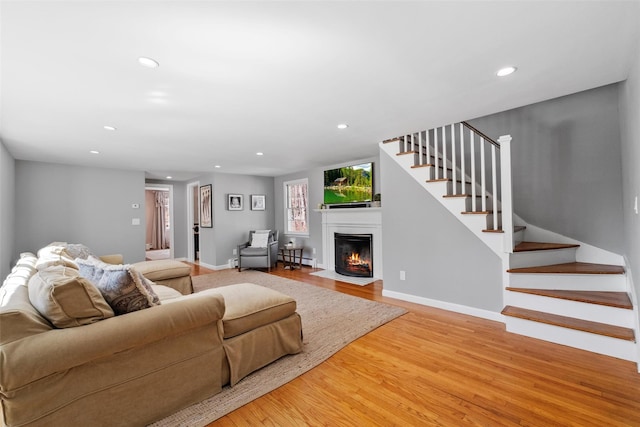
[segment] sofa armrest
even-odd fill
[[[124,264],[123,255],[121,254],[111,254],[107,255],[99,256],[100,260],[101,260],[106,263],[111,264],[117,265]]]
[[[53,373],[60,372],[103,358],[173,336],[181,335],[195,329],[208,325],[215,329],[221,346],[222,339],[218,331],[218,321],[222,319],[225,311],[224,298],[213,290],[209,290],[181,297],[161,305],[104,320],[88,325],[63,329],[56,329],[21,339],[0,347],[0,391],[12,390]]]

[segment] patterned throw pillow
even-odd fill
[[[112,308],[116,315],[123,314],[159,305],[160,301],[157,295],[153,290],[147,279],[130,265],[113,265],[107,264],[90,255],[86,260],[76,259],[79,269],[80,275],[88,280],[98,288],[107,302]]]

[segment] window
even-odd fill
[[[305,178],[300,180],[284,182],[285,208],[285,234],[291,234],[308,235],[309,231],[308,224],[309,211],[308,210],[308,179]]]

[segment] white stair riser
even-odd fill
[[[522,308],[534,310],[564,316],[601,323],[629,328],[633,328],[635,324],[633,310],[619,308],[599,305],[529,294],[518,292],[509,291],[505,293],[505,305],[516,306]]]
[[[571,263],[576,261],[576,248],[571,248],[569,249],[533,251],[517,252],[510,254],[510,268],[516,268],[540,266],[567,263]]]
[[[618,339],[560,327],[512,317],[506,315],[506,331],[538,339],[585,350],[621,359],[635,362],[637,359],[637,350],[635,342]]]
[[[552,289],[599,291],[626,291],[625,275],[617,274],[541,274],[509,273],[509,287]]]

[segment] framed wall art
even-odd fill
[[[212,184],[207,184],[209,185],[200,186],[200,210],[199,208],[200,227],[207,228],[212,228]]]
[[[232,211],[236,211],[243,210],[243,195],[237,194],[228,194],[227,200],[228,204],[228,210]]]
[[[259,211],[263,211],[265,210],[266,202],[266,196],[264,195],[251,195],[251,210]]]

